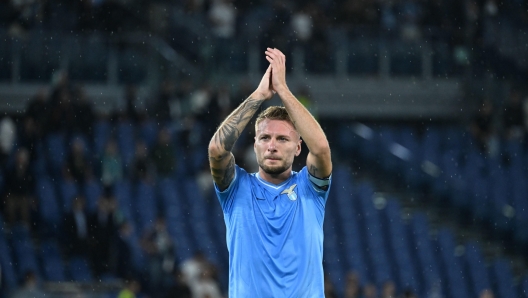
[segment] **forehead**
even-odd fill
[[[276,120],[264,119],[257,127],[256,135],[263,134],[268,134],[291,135],[296,135],[297,133],[293,125],[287,121],[281,120]]]

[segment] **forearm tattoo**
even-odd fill
[[[256,100],[248,98],[221,124],[214,136],[214,142],[225,150],[229,152],[232,150],[236,141],[239,137],[242,131],[253,116],[264,100]]]

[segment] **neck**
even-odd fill
[[[292,170],[291,167],[289,169],[279,174],[271,174],[267,173],[261,168],[259,168],[259,176],[265,181],[276,185],[280,184],[290,178]]]

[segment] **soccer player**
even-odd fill
[[[230,262],[229,275],[229,297],[282,297],[324,297],[324,277],[322,264],[323,250],[323,225],[325,205],[331,182],[332,163],[329,144],[323,131],[317,121],[289,90],[286,81],[286,59],[283,53],[277,49],[267,48],[265,55],[270,64],[257,89],[226,118],[211,139],[208,150],[211,170],[218,198],[224,213]],[[265,100],[269,100],[276,92],[285,107],[273,106],[261,112],[256,119],[254,149],[259,167],[258,173],[249,173],[236,165],[232,151],[234,144],[247,124]],[[305,166],[298,172],[291,171],[294,158],[300,154],[302,139],[309,149]]]

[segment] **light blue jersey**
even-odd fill
[[[309,298],[314,297],[324,297],[324,276],[322,263],[323,253],[323,225],[325,206],[329,188],[323,191],[310,182],[306,166],[299,172],[293,172],[288,180],[279,185],[275,185],[261,179],[258,173],[249,174],[243,169],[236,166],[234,179],[226,190],[221,192],[215,187],[223,211],[226,228],[226,239],[229,252],[230,265],[229,272],[229,298],[265,298],[278,297],[282,298],[295,297]]]

